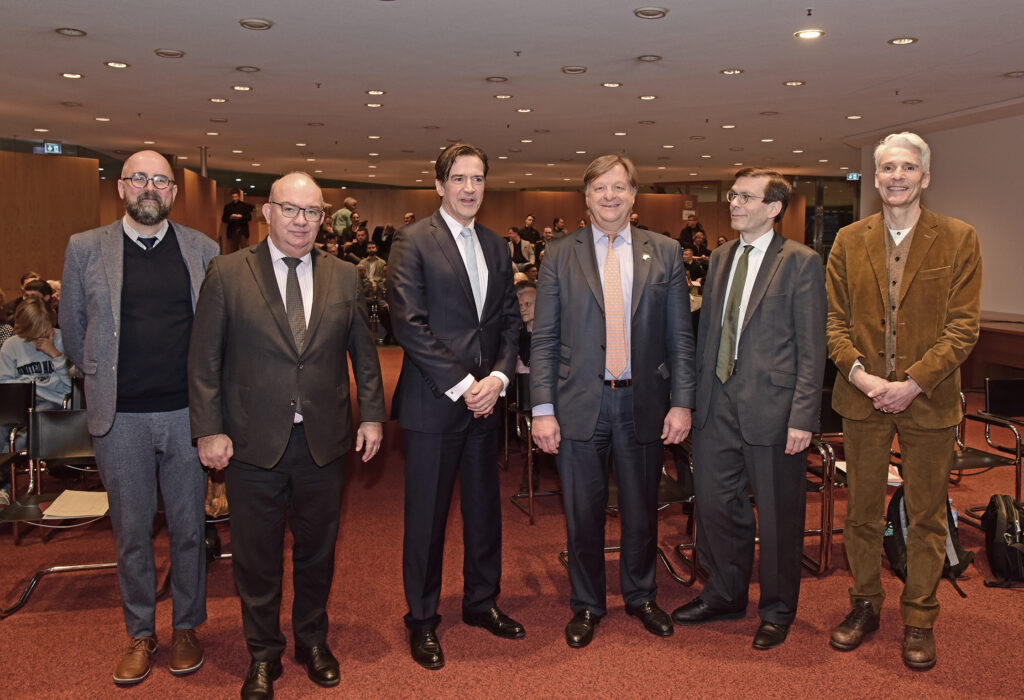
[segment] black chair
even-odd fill
[[[17,484],[17,468],[22,465],[28,464],[29,482],[25,492],[29,493],[34,489],[35,475],[31,463],[28,459],[27,439],[35,398],[35,383],[0,383],[0,425],[9,428],[6,438],[8,452],[0,457],[0,469],[10,467],[10,499],[13,504],[18,498]],[[19,436],[26,438],[26,448],[18,449],[17,444]],[[16,542],[18,538],[18,530],[15,524],[14,531]],[[9,510],[10,506],[2,512]]]
[[[529,374],[516,374],[514,381],[514,399],[509,408],[517,436],[524,442],[526,457],[524,465],[526,490],[521,490],[511,496],[511,503],[529,517],[529,525],[535,524],[535,498],[562,495],[561,490],[537,490],[539,471],[534,468],[535,461],[542,454],[532,441],[532,414],[529,396]],[[506,469],[509,456],[509,434],[508,421],[506,418]],[[526,500],[526,507],[522,504]]]

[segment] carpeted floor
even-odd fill
[[[405,611],[401,574],[403,456],[400,430],[388,423],[383,453],[367,466],[350,459],[330,612],[332,625],[328,642],[342,663],[342,685],[329,691],[316,687],[286,651],[284,676],[274,685],[278,697],[469,697],[792,697],[885,698],[1021,697],[1024,693],[1024,591],[985,589],[982,579],[989,574],[980,530],[961,526],[962,542],[979,556],[960,583],[968,597],[962,600],[947,582],[940,585],[941,614],[936,627],[939,661],[935,669],[922,673],[905,669],[900,658],[899,580],[885,575],[887,597],[880,631],[859,650],[843,654],[828,647],[828,631],[847,613],[849,577],[840,536],[833,547],[833,568],[820,578],[804,573],[799,616],[784,646],[762,653],[749,646],[756,626],[757,581],[752,584],[747,619],[683,629],[667,640],[650,635],[622,610],[615,555],[609,556],[609,611],[590,646],[575,651],[564,644],[563,629],[570,616],[568,575],[555,556],[565,545],[564,515],[558,498],[540,499],[536,526],[505,500],[503,504],[504,568],[500,606],[528,628],[525,640],[503,641],[461,623],[461,521],[455,504],[450,518],[439,632],[448,665],[436,673],[422,669],[410,659],[402,618]],[[176,679],[167,671],[167,648],[158,651],[152,676],[132,689],[117,689],[109,678],[126,644],[115,575],[112,571],[44,577],[25,608],[0,622],[0,695],[7,698],[236,698],[248,662],[229,560],[213,562],[207,571],[209,620],[198,631],[206,650],[206,666],[191,676]],[[62,531],[45,541],[38,530],[26,533],[20,546],[14,546],[8,527],[0,531],[0,597],[5,607],[15,600],[34,571],[44,566],[114,559],[110,526],[104,521],[85,528]],[[968,478],[949,490],[956,506],[985,503],[991,493],[1012,491],[1012,474],[1005,470]],[[659,566],[659,604],[669,612],[699,592],[676,584]],[[683,537],[686,519],[677,506],[661,514],[660,543],[668,550]],[[514,450],[511,469],[501,474],[504,495],[518,490],[523,455]],[[388,389],[394,386],[401,352],[391,347],[380,350]],[[170,642],[171,601],[165,598],[157,604],[160,642]],[[159,570],[167,570],[166,532],[154,539]],[[281,622],[290,640],[290,587],[286,587]],[[846,493],[837,496],[837,525],[844,515]],[[608,541],[617,541],[617,521],[609,518]],[[543,475],[545,485],[555,485],[552,466]],[[226,527],[221,528],[224,546],[231,549]]]

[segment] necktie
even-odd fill
[[[146,237],[140,236],[136,239],[147,249],[145,250],[150,250],[157,244],[158,240],[156,236],[150,236]]]
[[[739,324],[739,311],[748,270],[749,255],[754,246],[748,244],[744,246],[743,254],[737,263],[732,283],[726,303],[726,309],[723,321],[720,345],[716,365],[716,375],[724,384],[731,376],[735,367],[735,359],[736,343]]]
[[[482,313],[483,300],[478,269],[475,245],[471,229],[464,227],[461,233],[463,240],[467,271],[475,303],[478,319]]]
[[[628,351],[626,341],[625,312],[618,258],[614,248],[614,242],[618,234],[608,234],[608,250],[604,265],[604,298],[606,329],[606,371],[617,379],[626,369],[628,358]]]
[[[284,257],[283,260],[288,268],[286,283],[285,305],[287,316],[297,348],[301,351],[306,330],[306,324],[301,291],[297,275],[296,268],[301,262],[299,258]]]

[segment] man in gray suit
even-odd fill
[[[655,579],[658,493],[664,443],[680,443],[689,432],[694,393],[693,339],[686,282],[678,246],[673,240],[630,226],[629,217],[637,189],[636,171],[631,160],[614,154],[593,160],[584,174],[584,190],[593,223],[549,244],[540,273],[531,350],[531,390],[534,440],[543,451],[557,455],[566,513],[573,617],[565,629],[566,643],[575,648],[587,645],[606,610],[604,531],[610,454],[619,494],[622,525],[620,573],[627,614],[639,618],[650,633],[668,637],[674,630],[669,616],[657,606]]]
[[[224,470],[230,511],[234,577],[241,600],[243,625],[251,659],[241,698],[265,698],[273,696],[273,681],[281,675],[285,639],[279,626],[286,512],[292,533],[293,590],[292,622],[296,658],[316,685],[331,687],[340,683],[340,667],[327,645],[328,623],[326,608],[333,577],[345,455],[354,442],[365,463],[379,451],[385,414],[380,366],[356,267],[313,247],[324,213],[322,191],[308,174],[295,172],[276,180],[263,210],[270,236],[259,244],[213,261],[198,302],[189,355],[189,386],[192,434],[198,442],[200,460],[208,467]],[[346,351],[352,360],[361,422],[353,437],[349,374]]]
[[[113,674],[114,683],[129,686],[147,677],[157,644],[154,616],[156,579],[151,540],[160,485],[170,539],[173,627],[170,669],[176,676],[190,673],[201,667],[205,656],[193,630],[206,619],[205,590],[204,499],[206,479],[189,435],[186,360],[195,303],[208,264],[220,247],[203,233],[167,220],[177,191],[171,166],[159,153],[143,150],[127,158],[117,185],[127,213],[118,222],[71,236],[66,252],[60,309],[60,322],[67,358],[84,373],[88,420],[102,481],[108,493],[110,514],[117,546],[117,568],[126,626],[132,642]]]
[[[747,168],[737,172],[735,184],[728,194],[732,225],[742,236],[719,247],[712,254],[706,281],[697,346],[697,401],[694,416],[694,477],[698,523],[698,556],[710,575],[701,596],[672,612],[678,624],[690,625],[745,616],[756,533],[760,533],[760,626],[752,642],[755,649],[769,649],[782,643],[795,616],[799,589],[805,505],[805,451],[818,424],[824,366],[826,301],[821,258],[810,248],[774,233],[773,222],[781,220],[790,198],[791,186],[775,171]],[[758,511],[756,524],[751,502],[744,486],[750,481]]]

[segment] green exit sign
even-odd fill
[[[49,154],[62,154],[62,147],[60,143],[44,142],[44,153]]]

